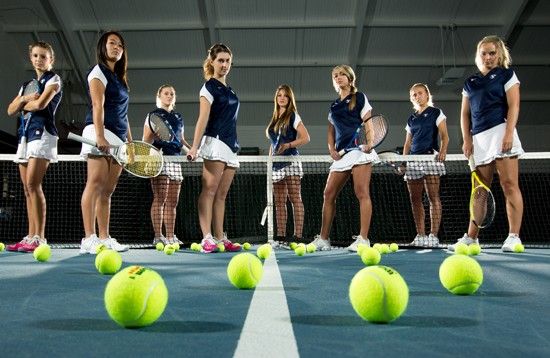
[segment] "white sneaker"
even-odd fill
[[[101,243],[96,234],[93,234],[88,237],[81,240],[81,242],[79,254],[96,254],[96,247]]]
[[[181,245],[185,244],[180,240],[179,240],[175,234],[174,234],[172,238],[174,244],[175,243]]]
[[[129,246],[127,245],[123,245],[117,242],[117,240],[109,236],[108,238],[104,240],[100,240],[106,247],[115,251],[120,252],[128,251],[129,250]]]
[[[425,242],[427,247],[438,247],[439,245],[439,240],[437,236],[431,233],[430,233],[427,238]]]
[[[456,243],[451,245],[448,245],[448,249],[449,251],[453,251],[455,250],[455,246],[460,243],[464,243],[466,245],[475,244],[479,244],[479,242],[477,238],[475,239],[470,238],[467,234],[468,233],[465,233],[462,238],[458,239]]]
[[[425,235],[417,234],[413,240],[409,245],[414,246],[421,247],[426,246],[427,241],[427,237]]]
[[[518,244],[522,244],[521,240],[517,234],[509,234],[505,241],[504,242],[501,248],[503,252],[514,252],[514,246]]]
[[[314,244],[319,251],[327,251],[331,250],[330,239],[326,240],[321,238],[321,236],[320,235],[316,235],[314,240],[310,243],[313,244]]]
[[[352,239],[356,240],[353,243],[347,247],[347,250],[353,252],[357,252],[358,250],[358,246],[359,244],[363,244],[369,246],[370,248],[370,242],[368,238],[366,239],[365,239],[360,235],[356,235],[358,236],[352,236]]]

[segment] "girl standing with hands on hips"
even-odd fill
[[[227,251],[240,251],[240,246],[232,243],[227,237],[223,230],[226,197],[239,164],[237,156],[239,145],[237,138],[236,124],[240,104],[236,94],[226,83],[227,76],[231,68],[232,60],[232,52],[226,45],[219,43],[211,46],[203,65],[203,71],[206,82],[200,91],[200,105],[199,114],[195,129],[193,144],[188,153],[188,159],[195,160],[199,154],[204,160],[202,175],[202,187],[198,202],[199,220],[203,238],[201,242],[202,251],[206,253],[218,251],[217,243],[222,243]]]

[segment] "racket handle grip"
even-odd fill
[[[342,155],[346,154],[346,150],[344,149],[341,150],[337,153],[341,156],[344,156]]]
[[[469,156],[468,160],[468,164],[470,168],[471,172],[475,171],[476,167],[473,154]]]
[[[87,144],[95,147],[97,143],[93,140],[86,138],[83,137],[79,135],[69,132],[67,138],[68,139],[80,142],[81,143]]]

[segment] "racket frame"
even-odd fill
[[[388,134],[389,126],[388,122],[383,114],[375,114],[362,121],[360,125],[356,130],[352,139],[353,144],[357,139],[357,137],[361,131],[362,128],[370,121],[376,118],[381,118],[381,122],[384,126],[385,129],[383,134],[377,142],[376,139],[371,147],[371,150],[379,146],[384,140]],[[353,150],[360,148],[360,146],[356,146],[358,147],[344,148],[337,153],[342,156]],[[376,129],[373,121],[373,130],[376,134]]]

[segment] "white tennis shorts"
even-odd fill
[[[199,156],[206,160],[219,161],[225,162],[229,167],[239,168],[240,166],[238,159],[237,154],[232,152],[230,148],[222,141],[214,137],[208,136],[203,136],[200,147],[199,152]]]
[[[521,156],[524,152],[516,129],[514,129],[512,149],[506,153],[501,153],[502,140],[504,136],[506,128],[506,122],[484,131],[473,136],[474,160],[476,166],[488,164],[499,158],[517,156]]]
[[[372,163],[373,165],[380,162],[378,155],[373,148],[370,153],[366,153],[360,150],[353,150],[344,155],[340,160],[334,161],[330,167],[330,172],[337,171],[339,172],[351,170],[353,166]]]
[[[46,159],[50,161],[50,163],[58,163],[58,152],[57,147],[58,137],[51,134],[44,130],[40,139],[34,140],[26,143],[26,152],[23,159],[18,158],[17,155],[14,159],[14,163],[27,163],[30,158],[39,158]],[[19,153],[22,149],[23,144],[19,143],[17,153]]]

